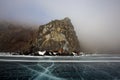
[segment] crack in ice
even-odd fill
[[[54,68],[54,64],[53,62],[50,66],[46,67],[43,66],[38,63],[37,66],[38,67],[43,69],[45,71],[41,72],[40,72],[25,65],[21,64],[19,64],[23,67],[24,67],[29,70],[33,72],[35,72],[35,74],[33,74],[31,78],[28,80],[42,80],[43,78],[47,78],[49,80],[65,80],[67,79],[60,78],[53,75],[52,74],[50,70],[50,69],[54,69],[53,66]]]

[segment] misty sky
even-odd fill
[[[8,20],[21,22],[25,23],[36,24],[44,24],[52,20],[57,19],[62,19],[65,17],[69,17],[71,20],[74,26],[82,46],[92,48],[92,47],[97,48],[105,48],[116,49],[120,50],[120,8],[120,0],[0,0],[0,19],[3,20]]]

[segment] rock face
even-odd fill
[[[71,52],[79,53],[80,51],[80,47],[78,39],[74,30],[74,28],[72,24],[70,19],[69,18],[65,18],[62,20],[55,20],[48,23],[49,24],[42,25],[39,27],[38,36],[36,42],[36,46],[40,52],[41,51],[56,52],[62,55],[62,54],[65,55],[73,53]]]

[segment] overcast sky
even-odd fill
[[[69,17],[71,20],[75,28],[77,34],[79,38],[81,45],[91,48],[90,47],[98,48],[101,47],[101,48],[108,47],[113,49],[114,48],[120,50],[120,8],[120,0],[0,0],[0,19],[3,20],[8,20],[21,22],[26,23],[37,24],[44,24],[52,20],[57,19],[62,19],[65,17]]]

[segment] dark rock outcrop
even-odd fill
[[[70,19],[69,18],[65,18],[62,20],[55,20],[48,23],[49,24],[42,25],[39,27],[38,36],[36,42],[35,47],[37,47],[37,50],[41,51],[56,52],[61,55],[65,55],[72,54],[72,52],[79,53],[80,51],[80,47],[79,42],[77,37],[73,26]]]

